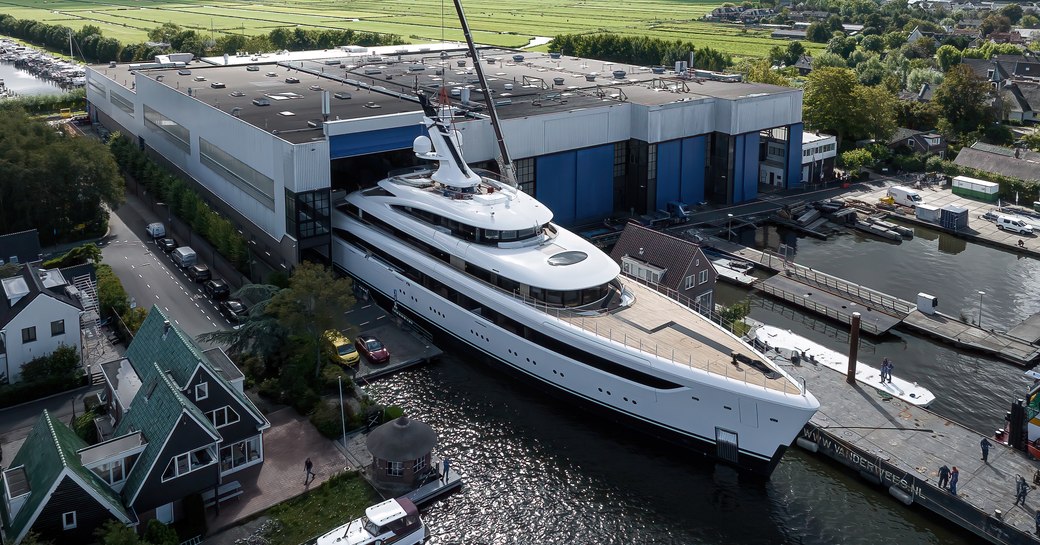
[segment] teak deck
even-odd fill
[[[772,379],[748,364],[733,365],[731,353],[737,353],[756,360],[763,361],[744,342],[722,334],[704,317],[647,287],[633,281],[626,281],[624,286],[635,295],[635,304],[622,310],[595,316],[559,316],[565,321],[603,338],[679,364],[706,370],[712,373],[766,388],[796,395],[801,394],[801,387],[782,375]]]

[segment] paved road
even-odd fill
[[[218,307],[203,294],[200,285],[189,280],[184,272],[173,264],[168,255],[159,250],[145,233],[145,227],[149,222],[160,221],[134,195],[127,195],[127,201],[110,217],[110,232],[102,244],[105,263],[110,265],[121,280],[127,292],[138,306],[159,306],[173,321],[177,326],[193,337],[203,333],[230,328],[231,324],[219,312]]]

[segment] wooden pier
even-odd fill
[[[862,329],[873,335],[883,335],[900,323],[901,318],[859,303],[854,300],[836,295],[826,290],[793,279],[783,274],[779,274],[757,282],[753,286],[763,292],[845,324],[850,324],[853,312],[859,312],[863,315]]]
[[[1025,507],[1015,506],[1016,476],[1020,475],[1031,483],[1036,466],[1023,453],[1001,444],[989,437],[993,444],[987,464],[981,460],[980,440],[988,435],[967,428],[950,419],[883,394],[873,388],[848,384],[843,374],[826,367],[803,361],[801,366],[793,365],[785,354],[771,349],[767,354],[796,378],[804,378],[808,389],[821,403],[821,408],[804,428],[796,442],[802,448],[834,460],[860,475],[863,479],[887,491],[894,499],[907,505],[916,504],[992,543],[1004,545],[1039,544],[1040,540],[1035,533],[1035,513],[1040,507],[1040,494],[1029,495]],[[958,468],[960,475],[956,495],[938,486],[938,469],[943,465]]]
[[[1040,312],[1031,316],[1017,326],[1008,331],[1008,335],[1032,343],[1040,342]]]

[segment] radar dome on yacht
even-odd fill
[[[421,135],[416,137],[413,141],[413,151],[417,154],[429,154],[432,150],[432,143],[429,137],[424,135]]]

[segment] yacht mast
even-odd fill
[[[475,69],[481,86],[484,90],[487,108],[491,123],[497,139],[500,155],[498,161],[503,181],[516,188],[516,181],[514,167],[509,156],[495,107],[493,98],[483,71],[460,0],[453,0]]]

